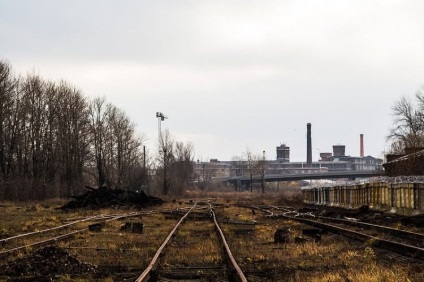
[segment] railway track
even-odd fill
[[[268,209],[263,207],[248,207],[263,211],[270,218],[281,218],[290,219],[308,225],[368,243],[373,247],[375,247],[387,255],[386,251],[392,252],[412,260],[420,264],[424,264],[424,234],[402,230],[381,225],[373,224],[357,221],[353,219],[342,219],[319,216],[315,216],[309,213],[300,213],[294,210],[270,206]],[[279,213],[275,213],[270,209],[279,211]]]
[[[227,241],[217,220],[212,205],[200,202],[196,202],[180,219],[166,238],[155,254],[148,266],[136,280],[136,282],[153,281],[186,281],[190,279],[197,281],[247,281],[245,276],[236,262],[228,245]],[[196,216],[191,219],[191,225],[189,222],[190,216],[194,211],[199,209],[206,210],[205,217],[209,219],[208,221],[202,220],[197,211]]]
[[[63,275],[94,281],[107,278],[116,281],[242,281],[269,281],[307,281],[313,277],[321,280],[325,279],[323,272],[337,274],[341,269],[358,273],[368,273],[373,269],[395,271],[406,269],[410,273],[419,269],[417,261],[422,264],[421,258],[414,252],[407,253],[386,251],[376,239],[363,239],[358,235],[348,235],[330,228],[328,233],[322,234],[322,240],[318,242],[303,236],[303,230],[324,229],[324,227],[308,228],[306,220],[315,220],[319,223],[326,224],[376,237],[383,231],[362,226],[355,226],[357,222],[332,222],[330,218],[320,218],[285,207],[240,205],[231,203],[210,205],[204,200],[199,200],[194,206],[192,201],[187,201],[182,204],[170,203],[164,208],[151,210],[141,218],[126,219],[122,222],[113,220],[117,217],[129,216],[136,213],[117,214],[113,211],[106,211],[111,214],[98,217],[97,213],[81,218],[79,212],[73,217],[61,218],[62,225],[47,229],[20,234],[1,240],[3,247],[0,251],[6,251],[16,247],[24,247],[29,249],[14,255],[8,255],[3,264],[13,265],[22,254],[31,258],[31,249],[38,249],[40,245],[30,245],[48,239],[53,239],[49,244],[54,244],[57,250],[71,250],[65,258],[77,257],[81,262],[95,267],[94,271],[85,271],[82,264],[75,263],[75,273],[65,266],[57,264],[60,269],[65,269],[63,273],[33,274],[28,271],[24,279],[32,279],[49,275],[56,277]],[[307,240],[302,242],[293,240],[286,244],[275,243],[275,232],[281,228],[290,230],[292,239],[302,237]],[[102,223],[107,220],[112,221],[104,225],[101,232],[88,232],[84,230],[69,237],[56,245],[59,236],[83,229],[95,223]],[[144,230],[141,234],[124,228],[128,223],[144,223]],[[35,262],[47,263],[49,255],[34,259],[24,259],[22,265],[39,265]],[[18,271],[11,275],[4,271],[0,279],[10,277],[21,277]],[[422,277],[422,274],[407,274],[401,277]],[[237,264],[243,269],[242,274],[237,271]],[[227,253],[231,247],[233,259]],[[288,218],[294,220],[278,220],[278,218]],[[410,240],[403,237],[399,235],[400,240]],[[356,236],[358,241],[349,239]],[[387,231],[388,236],[396,236]],[[336,233],[347,236],[342,238]],[[56,267],[55,260],[51,264]],[[419,279],[409,281],[424,281]],[[26,224],[31,221],[22,221]]]

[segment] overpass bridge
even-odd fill
[[[368,170],[366,171],[336,171],[316,173],[303,173],[285,174],[281,174],[265,175],[264,180],[266,182],[293,181],[307,180],[330,179],[341,179],[345,178],[350,179],[375,177],[383,175],[383,171],[373,170]],[[242,177],[229,177],[225,181],[237,187],[245,187],[249,186],[251,181],[255,183],[262,183],[262,178],[257,176],[253,177],[252,180],[248,177],[244,176]]]

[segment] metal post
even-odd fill
[[[168,117],[166,116],[161,112],[156,112],[156,116],[158,119],[158,138],[159,146],[160,148],[161,134],[161,121],[163,121]]]
[[[262,172],[262,193],[265,193],[264,181],[265,173],[265,151],[263,151],[263,157]]]

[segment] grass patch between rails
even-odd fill
[[[220,246],[218,243],[218,238],[214,228],[214,223],[206,221],[199,222],[188,220],[181,228],[178,232],[176,237],[169,248],[163,259],[162,265],[177,265],[181,266],[200,265],[213,265],[222,264],[223,262],[222,254]]]

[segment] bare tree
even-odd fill
[[[14,154],[16,147],[16,119],[17,117],[16,104],[19,86],[19,81],[12,73],[12,67],[8,62],[0,60],[0,193],[1,199],[5,199],[15,198],[17,191],[10,182],[14,177],[14,171],[15,167],[14,162],[15,158]]]
[[[193,156],[194,149],[191,143],[176,142],[175,143],[168,130],[166,130],[160,134],[159,145],[159,152],[156,164],[156,179],[157,185],[161,187],[161,193],[164,195],[179,195],[183,194],[184,189],[193,177],[193,170],[194,172],[193,162],[194,154]]]
[[[265,193],[265,180],[266,164],[265,151],[263,151],[262,159],[261,157],[257,157],[257,170],[261,179],[261,187],[262,193]]]
[[[25,154],[26,169],[32,178],[31,190],[29,192],[29,198],[36,199],[39,197],[45,197],[45,191],[40,190],[45,186],[43,182],[45,175],[45,153],[46,147],[44,146],[45,142],[45,133],[47,121],[46,116],[46,84],[39,75],[30,74],[24,79],[22,88],[25,105],[23,115],[25,126],[25,145],[26,149]]]
[[[424,92],[423,94],[424,89],[424,85],[415,93],[415,97],[418,104],[418,109],[417,113],[418,119],[418,126],[420,129],[422,134],[424,133],[422,133],[424,130]]]
[[[420,107],[424,108],[423,99],[422,95],[416,94],[417,102],[421,103],[418,109],[409,98],[404,96],[398,101],[396,101],[392,108],[392,115],[394,119],[393,123],[394,125],[386,139],[393,141],[392,142],[391,150],[397,150],[401,147],[405,148],[408,147],[420,147],[424,145],[424,132],[422,111],[420,111]],[[391,153],[402,153],[400,152],[392,151]]]
[[[245,162],[242,156],[233,156],[231,160],[232,167],[233,171],[232,175],[237,177],[238,176],[240,177],[244,175],[244,172]],[[238,191],[239,188],[237,183],[235,186],[235,190]]]
[[[110,121],[112,124],[112,135],[113,145],[111,155],[115,158],[114,165],[116,171],[114,180],[118,186],[123,187],[128,189],[133,188],[139,189],[142,185],[143,179],[142,163],[141,162],[143,157],[141,152],[142,138],[135,135],[135,124],[131,122],[124,112],[116,108],[114,111],[113,117]]]
[[[191,143],[184,144],[183,142],[175,142],[175,159],[173,165],[173,177],[175,185],[174,190],[175,194],[179,195],[183,194],[183,190],[188,184],[189,180],[191,180],[193,173],[193,153],[194,149]]]
[[[92,154],[96,169],[97,181],[98,185],[103,185],[112,186],[130,189],[140,189],[143,181],[142,163],[142,155],[141,148],[143,139],[135,134],[135,124],[131,122],[124,112],[111,104],[105,102],[104,98],[97,98],[90,103],[89,112],[92,142]]]
[[[48,142],[53,144],[56,139],[56,152],[51,163],[57,163],[61,185],[66,187],[65,193],[72,194],[78,185],[79,187],[83,181],[84,169],[86,161],[89,156],[90,135],[88,103],[81,93],[81,92],[64,81],[61,81],[59,85],[55,88],[55,95],[51,108],[56,103],[55,111],[49,115],[51,126],[57,133],[49,138],[53,139]]]
[[[107,121],[108,117],[110,114],[112,105],[106,103],[105,98],[97,98],[90,102],[89,108],[90,128],[92,153],[94,160],[96,168],[97,176],[97,184],[100,186],[107,185],[106,166],[106,136],[108,129],[109,125]]]
[[[10,117],[13,115],[14,102],[15,98],[14,96],[16,91],[17,81],[12,74],[12,69],[9,63],[0,60],[0,180],[2,180],[8,176],[10,167],[8,163],[10,160],[10,151],[7,150],[10,148],[10,136],[13,130]]]
[[[250,181],[250,191],[253,192],[253,177],[255,176],[257,169],[257,157],[251,153],[251,152],[248,147],[244,153],[247,163],[247,169],[249,173]]]
[[[209,190],[212,183],[212,180],[216,173],[215,167],[209,163],[207,162],[203,162],[199,163],[198,161],[198,166],[200,165],[201,166],[196,175],[195,176],[198,182],[198,188],[202,190]]]

